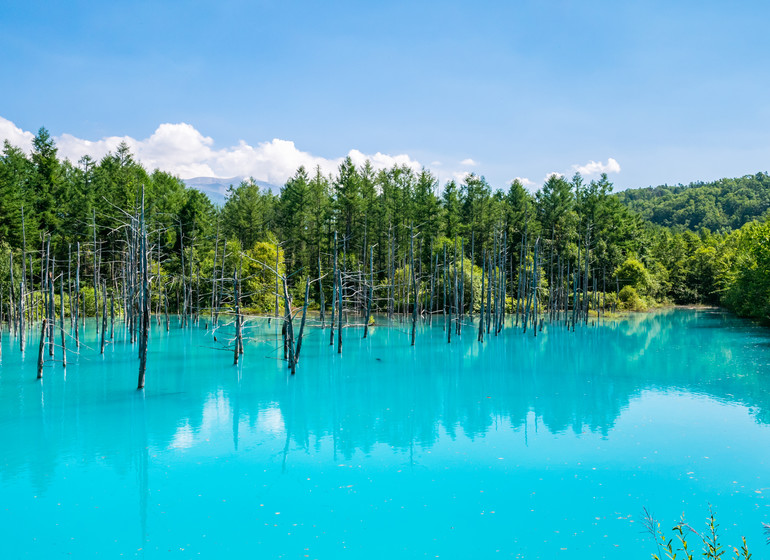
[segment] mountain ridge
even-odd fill
[[[230,186],[237,187],[241,182],[250,179],[246,176],[235,176],[230,178],[214,177],[195,177],[182,180],[186,186],[194,188],[206,194],[213,203],[218,204],[224,204],[227,196],[227,191]],[[261,188],[269,190],[274,194],[279,194],[281,186],[263,181],[253,181]]]

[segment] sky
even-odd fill
[[[125,139],[146,167],[169,170],[182,178],[249,176],[280,185],[300,164],[332,172],[346,154],[359,163],[370,158],[378,168],[398,164],[429,168],[443,182],[472,172],[485,176],[494,187],[505,187],[517,176],[535,190],[551,172],[571,176],[577,170],[591,179],[606,171],[617,189],[746,175],[770,169],[770,35],[766,31],[770,2],[654,1],[360,2],[220,1],[214,2],[12,2],[5,0],[0,27],[0,137],[27,149],[32,137],[42,125],[55,137],[61,155],[75,161],[85,153],[99,158]]]

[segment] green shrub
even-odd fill
[[[644,311],[647,307],[643,299],[639,295],[634,287],[629,285],[622,288],[619,294],[620,303],[619,307],[624,310],[631,311]]]

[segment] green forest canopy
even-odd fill
[[[678,227],[697,231],[703,228],[713,231],[727,231],[738,228],[753,220],[766,220],[770,209],[770,176],[766,172],[737,178],[726,178],[711,182],[697,182],[686,185],[670,186],[666,185],[646,188],[625,190],[616,195],[627,206],[652,223],[669,227]]]
[[[462,182],[450,181],[441,188],[432,172],[401,166],[376,171],[368,162],[358,167],[347,157],[332,176],[300,167],[276,195],[248,179],[229,189],[225,205],[216,208],[204,193],[185,186],[180,179],[160,170],[146,171],[123,144],[97,162],[86,155],[76,163],[59,159],[55,142],[43,127],[34,139],[31,155],[5,142],[0,159],[0,247],[5,256],[13,252],[17,268],[23,254],[39,250],[43,234],[49,232],[57,258],[66,261],[79,241],[87,254],[94,236],[100,240],[99,251],[107,255],[121,251],[125,213],[136,209],[142,185],[146,192],[153,256],[168,274],[181,271],[182,250],[204,279],[214,265],[214,253],[227,241],[229,250],[244,250],[267,260],[279,257],[281,269],[298,272],[291,278],[295,288],[302,291],[305,278],[330,267],[335,231],[339,236],[345,266],[352,270],[368,262],[371,247],[379,281],[385,276],[391,260],[405,266],[412,224],[419,233],[416,249],[419,267],[430,267],[436,248],[460,238],[466,254],[480,265],[482,253],[504,242],[515,275],[522,244],[540,238],[544,249],[574,266],[589,234],[591,255],[591,275],[617,284],[638,309],[655,302],[722,304],[743,315],[770,318],[770,227],[766,220],[770,206],[770,176],[763,174],[683,186],[629,190],[615,194],[606,174],[589,182],[578,174],[570,178],[552,175],[534,195],[517,180],[503,190],[494,188],[481,176],[469,173]],[[262,295],[247,303],[258,309],[271,308],[272,298]],[[8,290],[10,258],[0,263],[0,279]],[[102,258],[97,266],[108,267],[110,259]],[[265,294],[273,289],[265,276]],[[547,290],[548,272],[541,276]],[[226,266],[236,267],[235,256]]]

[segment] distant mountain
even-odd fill
[[[186,186],[194,188],[208,195],[211,201],[216,204],[224,204],[226,197],[227,191],[230,186],[236,187],[244,180],[249,178],[247,177],[237,176],[229,178],[207,177],[197,177],[183,180]],[[276,194],[280,193],[280,186],[262,181],[255,181],[261,188],[269,190]]]

